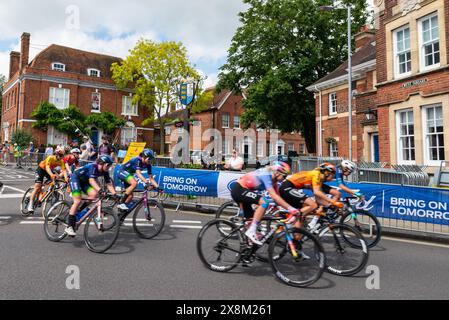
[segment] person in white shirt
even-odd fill
[[[243,158],[239,157],[236,150],[233,150],[232,156],[227,162],[225,166],[225,169],[235,171],[239,171],[243,170],[244,162]]]

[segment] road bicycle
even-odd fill
[[[272,228],[265,230],[261,237],[262,246],[252,243],[245,234],[249,220],[245,219],[237,223],[222,219],[215,219],[206,224],[199,233],[197,240],[197,251],[202,262],[210,270],[218,272],[229,272],[240,264],[245,265],[253,263],[257,257],[257,251],[264,245],[268,244],[268,258],[274,274],[279,280],[288,285],[298,287],[307,287],[319,280],[325,268],[325,256],[323,247],[314,235],[303,229],[289,228],[282,217],[265,216],[262,222],[270,222]],[[219,231],[223,229],[227,230],[227,235]]]
[[[104,253],[112,247],[118,238],[120,228],[119,219],[114,211],[103,207],[102,206],[103,201],[110,199],[116,199],[116,195],[105,194],[95,200],[83,199],[90,205],[85,209],[77,214],[76,230],[80,229],[81,225],[85,225],[83,234],[85,243],[89,250],[96,253]],[[64,231],[68,226],[68,220],[71,204],[66,201],[60,201],[51,207],[45,217],[44,226],[44,231],[47,239],[53,242],[60,242],[68,236]]]
[[[38,208],[42,207],[42,216],[44,219],[48,209],[57,202],[65,200],[65,191],[64,191],[67,187],[67,183],[62,180],[47,180],[42,187],[40,193],[36,195],[33,204],[34,211]],[[20,208],[22,216],[29,216],[35,213],[33,212],[29,212],[28,207],[31,195],[34,190],[34,186],[27,190],[22,198]]]
[[[127,205],[129,209],[125,211],[119,210],[119,214],[120,224],[125,224],[127,216],[133,212],[132,225],[135,232],[138,236],[144,239],[151,239],[160,234],[165,225],[165,221],[166,217],[164,208],[161,203],[154,199],[149,199],[148,195],[150,190],[155,190],[159,193],[163,193],[161,189],[155,189],[151,186],[143,188],[145,190],[134,192],[143,195],[136,200],[133,200]]]

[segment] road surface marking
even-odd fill
[[[17,191],[24,194],[26,191],[24,190],[9,186],[6,186],[5,184],[4,188],[6,189],[10,189],[16,191]]]
[[[179,228],[194,229],[202,229],[202,226],[198,226],[184,225],[170,225],[170,228]]]
[[[195,221],[181,220],[173,220],[173,223],[179,223],[194,224],[200,224],[203,222],[199,221]]]
[[[0,220],[9,220],[13,217],[9,216],[2,216],[1,215]]]
[[[435,243],[425,242],[413,240],[401,239],[388,237],[382,236],[382,240],[386,240],[400,242],[414,244],[429,246],[445,248],[448,248],[449,250],[449,245]]]
[[[44,224],[44,221],[21,221],[20,224],[25,225],[31,225]]]
[[[23,194],[1,194],[0,197],[0,199],[19,199],[23,198]]]

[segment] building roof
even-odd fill
[[[30,64],[31,67],[35,68],[48,70],[52,62],[57,62],[65,64],[66,68],[66,72],[70,72],[83,74],[87,74],[87,69],[97,69],[101,71],[101,77],[112,78],[112,73],[110,69],[112,64],[122,62],[121,58],[111,56],[107,55],[89,52],[63,46],[52,44],[37,55]]]
[[[362,47],[352,55],[352,63],[354,70],[358,66],[363,65],[372,61],[376,61],[376,48],[374,40],[373,42],[369,42]],[[307,88],[308,90],[312,91],[314,87],[319,85],[347,75],[348,64],[348,60],[347,60],[333,71],[312,85]]]

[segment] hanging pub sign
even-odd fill
[[[193,83],[185,83],[180,85],[180,96],[182,105],[186,106],[192,103],[193,99]]]

